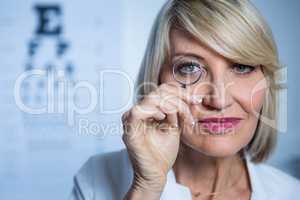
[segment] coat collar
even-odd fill
[[[254,200],[269,199],[267,191],[266,191],[262,180],[258,170],[258,166],[255,165],[257,164],[252,163],[250,156],[246,153],[244,151],[244,155],[247,168],[250,180],[250,182],[252,190],[251,196],[251,200]],[[162,199],[165,200],[172,199],[177,200],[188,199],[192,199],[190,191],[187,187],[177,183],[173,169],[169,171],[167,178],[167,182],[164,191],[162,195]]]
[[[265,186],[260,173],[258,164],[253,163],[249,155],[244,151],[244,156],[250,180],[252,191],[251,196],[251,200],[260,200],[269,199],[268,197],[270,196]],[[167,178],[167,182],[161,197],[161,200],[171,200],[169,199],[175,200],[192,199],[192,197],[189,188],[176,182],[175,174],[172,168],[168,173]],[[128,167],[123,168],[124,171],[123,174],[128,177],[124,179],[123,185],[126,187],[121,189],[124,194],[128,191],[133,175],[132,167],[127,154],[127,152],[125,149],[126,155],[125,163]]]
[[[259,164],[256,164],[252,162],[250,156],[246,153],[244,152],[246,164],[247,164],[247,168],[250,180],[250,182],[252,190],[251,200],[269,199],[268,197],[269,195],[263,182],[262,177],[259,171]]]

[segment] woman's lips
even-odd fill
[[[209,132],[214,133],[223,133],[227,130],[229,129],[233,129],[242,119],[241,118],[231,117],[227,117],[225,118],[206,118],[199,120],[199,122],[203,128],[208,130]]]

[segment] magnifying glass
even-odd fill
[[[198,64],[188,63],[189,64],[178,65],[174,64],[172,68],[173,78],[182,85],[181,86],[181,87],[186,88],[186,86],[192,85],[196,83],[204,77],[205,77],[206,73],[206,71],[200,66]]]

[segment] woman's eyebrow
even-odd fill
[[[176,57],[183,57],[181,56],[188,57],[193,57],[199,60],[204,61],[206,60],[201,56],[198,54],[192,53],[182,52],[178,52],[174,54],[173,58]]]

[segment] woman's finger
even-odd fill
[[[188,104],[198,104],[202,103],[203,95],[191,95],[187,93],[187,90],[177,85],[179,83],[168,82],[163,84],[159,87],[160,89],[161,90],[172,94],[178,97],[184,101]]]
[[[160,91],[156,91],[146,96],[143,102],[147,104],[153,104],[161,108],[163,112],[167,114],[168,115],[174,114],[173,116],[167,117],[169,122],[173,125],[177,124],[178,126],[178,116],[174,113],[178,113],[182,118],[187,120],[189,124],[193,125],[195,124],[193,115],[192,114],[187,104],[182,100],[178,97],[165,91],[161,90]]]
[[[140,119],[144,120],[148,118],[152,117],[153,113],[151,112],[147,112],[148,108],[152,109],[151,108],[155,107],[160,110],[160,112],[164,114],[166,118],[160,118],[162,119],[157,118],[156,117],[157,121],[161,121],[161,126],[171,126],[175,128],[179,126],[178,123],[178,110],[175,105],[167,101],[166,101],[162,103],[162,97],[158,93],[157,91],[153,91],[144,98],[140,103],[140,107],[138,107],[140,112],[137,113],[136,109],[133,109],[133,116]]]
[[[164,104],[167,102],[168,104],[172,104],[176,109],[175,111],[177,112],[182,119],[187,120],[189,124],[193,126],[195,123],[195,121],[191,111],[188,105],[183,100],[176,96],[167,92],[163,91],[161,91],[161,95],[163,96],[161,101],[160,104]]]
[[[137,104],[131,109],[130,116],[130,120],[131,122],[135,122],[141,120],[146,120],[152,118],[159,121],[164,119],[166,118],[166,114],[165,114],[159,109],[158,109],[156,105],[142,104]]]

